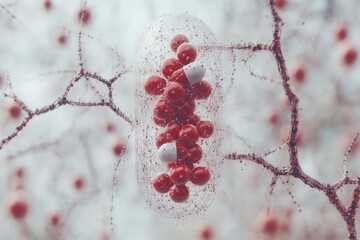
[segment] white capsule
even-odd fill
[[[176,143],[174,142],[169,142],[171,143],[166,143],[161,146],[158,151],[159,157],[159,158],[161,161],[166,163],[173,162],[177,160],[177,150]]]
[[[183,67],[184,72],[186,77],[191,85],[192,85],[202,80],[205,74],[205,69],[201,63],[197,62],[193,62]]]

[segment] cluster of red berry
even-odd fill
[[[157,176],[153,181],[153,186],[156,191],[160,193],[169,193],[170,197],[173,201],[178,203],[186,201],[189,196],[189,190],[186,184],[189,180],[195,185],[204,185],[210,180],[210,170],[204,166],[195,166],[202,158],[202,149],[198,142],[199,138],[208,138],[214,133],[214,126],[212,122],[207,120],[201,120],[199,115],[195,114],[195,100],[205,100],[211,95],[212,89],[208,81],[204,80],[205,68],[198,62],[194,62],[197,56],[197,52],[193,45],[190,44],[187,37],[182,34],[177,34],[172,39],[170,43],[171,49],[176,53],[177,57],[170,58],[164,61],[161,68],[163,76],[155,75],[149,77],[145,83],[144,89],[147,93],[154,96],[161,96],[155,105],[153,112],[153,119],[155,124],[165,128],[163,132],[159,133],[156,139],[156,145],[158,149],[159,159],[166,164],[169,169],[170,173],[163,173]]]

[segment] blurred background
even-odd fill
[[[22,131],[0,150],[0,239],[141,239],[148,240],[174,239],[345,239],[347,235],[346,226],[340,215],[323,194],[291,178],[281,177],[270,195],[271,175],[259,165],[225,160],[219,177],[220,181],[215,199],[204,215],[184,220],[173,220],[158,215],[149,209],[139,192],[136,180],[134,133],[132,126],[107,108],[63,106],[32,119]],[[268,44],[272,41],[273,22],[269,6],[266,0],[228,0],[164,1],[160,0],[104,1],[93,0],[64,2],[57,0],[0,0],[0,92],[9,94],[13,93],[32,110],[48,105],[64,94],[66,87],[79,71],[78,32],[82,32],[82,55],[85,69],[108,79],[118,72],[126,73],[114,85],[114,103],[129,116],[135,119],[134,83],[137,79],[132,71],[141,37],[161,15],[187,12],[202,20],[214,33],[219,44],[225,46],[250,42]],[[360,64],[357,55],[360,45],[360,6],[357,0],[346,1],[324,0],[313,1],[277,0],[276,7],[283,20],[282,47],[291,85],[300,100],[299,107],[300,127],[298,135],[299,160],[306,173],[324,183],[335,183],[342,178],[344,156],[359,129],[360,121]],[[283,90],[275,59],[269,52],[234,51],[221,51],[223,92],[221,124],[217,127],[223,129],[222,151],[218,153],[219,158],[233,152],[262,155],[274,150],[266,159],[276,166],[288,166],[287,146],[282,147],[288,136],[290,121],[289,104]],[[0,94],[0,139],[6,139],[27,116],[12,99]],[[94,81],[90,85],[80,81],[68,95],[73,101],[93,101],[106,94],[107,89]],[[356,139],[348,157],[349,178],[359,176],[360,165]],[[350,202],[353,189],[350,185],[337,192],[345,205]],[[15,201],[25,204],[24,214],[11,212],[11,205]],[[85,11],[83,24],[79,20],[80,11]],[[360,230],[358,213],[356,229]]]

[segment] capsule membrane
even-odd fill
[[[135,129],[137,182],[142,195],[149,207],[159,214],[167,217],[180,219],[198,215],[204,213],[214,199],[218,185],[220,170],[223,160],[221,149],[222,131],[220,127],[220,112],[223,99],[221,84],[221,68],[219,52],[214,47],[217,43],[214,35],[208,26],[199,19],[189,14],[164,15],[151,25],[140,41],[136,57],[135,70],[136,74],[135,83],[135,106],[136,122]],[[149,76],[157,75],[167,79],[167,84],[174,80],[169,76],[163,76],[162,65],[167,59],[176,58],[176,52],[171,48],[174,48],[173,37],[178,34],[183,34],[196,49],[196,60],[191,63],[184,65],[182,69],[176,70],[184,73],[187,78],[195,80],[188,84],[192,85],[204,78],[211,86],[211,95],[205,100],[188,100],[195,103],[195,113],[201,120],[205,119],[212,122],[214,126],[214,132],[209,138],[201,138],[196,142],[202,148],[202,156],[198,166],[204,166],[210,170],[211,176],[208,182],[201,186],[187,184],[189,191],[189,196],[186,201],[180,203],[172,200],[169,194],[156,192],[153,186],[153,180],[161,174],[169,173],[169,166],[159,156],[159,148],[156,143],[156,137],[164,131],[164,124],[154,123],[154,107],[163,96],[149,95],[143,87]],[[176,119],[184,124],[186,124],[185,119]],[[168,156],[160,152],[160,156]],[[160,151],[164,151],[164,146]],[[176,155],[171,152],[171,156]]]

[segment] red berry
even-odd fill
[[[157,148],[160,148],[163,144],[171,142],[175,140],[169,133],[165,131],[166,132],[161,132],[156,138],[156,144]]]
[[[273,213],[269,212],[264,212],[259,220],[259,227],[262,233],[269,235],[273,235],[278,231],[279,225],[278,219],[276,217]]]
[[[169,194],[171,199],[175,202],[179,203],[184,202],[188,199],[189,195],[189,191],[187,187],[184,185],[178,185],[180,186],[175,185],[171,187]]]
[[[170,121],[167,125],[166,124],[165,130],[167,133],[171,135],[174,140],[175,138],[175,140],[179,138],[179,133],[181,129],[182,125],[179,121],[175,120]]]
[[[343,47],[341,55],[342,57],[342,61],[344,65],[352,65],[355,61],[357,58],[357,52],[355,48],[351,45],[347,44],[344,44]]]
[[[49,0],[45,0],[44,3],[44,7],[48,10],[52,8],[52,2]]]
[[[344,40],[347,36],[348,30],[347,26],[343,23],[339,24],[338,24],[335,29],[335,36],[338,41],[340,41]]]
[[[169,101],[163,98],[159,100],[155,106],[154,111],[154,116],[159,119],[168,122],[172,120],[174,116],[174,111]]]
[[[166,60],[165,60],[161,67],[163,75],[167,78],[169,78],[175,71],[179,70],[183,66],[178,59],[174,58],[170,58]]]
[[[172,166],[170,170],[170,178],[173,184],[174,183],[176,185],[183,185],[190,179],[191,173],[191,172],[188,166],[184,164],[177,164],[173,166]]]
[[[214,132],[214,126],[212,122],[210,121],[204,120],[200,120],[202,121],[199,121],[196,127],[199,137],[203,138],[207,138],[211,136]]]
[[[279,9],[283,9],[284,8],[286,4],[286,0],[274,0],[274,4],[276,8],[277,7]]]
[[[185,124],[181,129],[179,136],[179,141],[186,145],[186,146],[190,146],[197,142],[197,141],[199,138],[196,127],[193,125],[189,124]]]
[[[59,44],[61,45],[65,45],[67,41],[67,35],[64,34],[66,33],[61,33],[59,34],[57,39]]]
[[[201,229],[201,240],[208,240],[212,239],[213,236],[213,232],[211,227],[207,225],[205,226]]]
[[[190,118],[193,114],[195,110],[195,104],[194,100],[190,99],[189,99],[181,105],[177,106],[175,106],[175,114],[178,118],[182,119],[186,119]]]
[[[16,119],[20,117],[21,113],[21,109],[19,105],[15,103],[10,106],[8,112],[9,110],[9,114],[11,118]]]
[[[81,10],[80,10],[78,14],[78,17],[79,23],[82,19],[82,23],[84,24],[88,24],[90,20],[91,14],[89,10],[87,9],[83,9]]]
[[[158,117],[153,116],[153,120],[156,125],[163,127],[167,124],[167,121],[156,118]]]
[[[83,188],[84,184],[84,178],[81,176],[75,176],[73,184],[74,186],[77,190],[81,190]]]
[[[176,52],[178,48],[182,43],[189,42],[188,38],[185,35],[181,34],[176,34],[172,39],[170,43],[170,46],[173,51]]]
[[[55,212],[51,213],[49,218],[51,223],[53,226],[57,226],[59,224],[60,220],[60,216],[58,212]]]
[[[185,65],[186,65],[192,62],[196,59],[196,54],[197,56],[196,49],[191,44],[187,43],[182,43],[178,48],[176,52],[177,56],[177,57],[182,64]]]
[[[186,96],[186,92],[184,87],[179,83],[175,82],[171,82],[166,86],[164,95],[168,101],[169,100],[172,103],[179,105],[183,104]]]
[[[118,142],[115,142],[112,148],[113,152],[116,156],[121,156],[124,152],[126,147],[124,142],[120,140],[116,141]]]
[[[195,144],[188,149],[188,156],[183,160],[185,161],[193,163],[197,163],[201,160],[202,156],[202,150],[200,146],[201,145]]]
[[[166,85],[166,81],[165,79],[161,77],[156,75],[151,75],[146,81],[144,85],[145,91],[150,95],[159,95],[163,94],[164,90],[164,88]]]
[[[106,122],[104,125],[104,127],[106,131],[107,132],[111,133],[111,132],[115,131],[115,125],[113,123],[109,121],[110,122]]]
[[[201,166],[194,168],[191,172],[191,176],[190,180],[193,184],[198,185],[203,185],[207,183],[209,181],[210,177],[210,172],[208,168],[203,166]]]
[[[24,167],[20,166],[18,167],[17,167],[15,171],[15,175],[19,178],[22,178],[24,175]]]
[[[153,187],[157,192],[161,193],[165,193],[169,192],[170,188],[174,185],[173,184],[171,180],[169,175],[165,173],[158,175],[153,181]]]
[[[306,72],[304,67],[302,63],[299,63],[295,65],[292,70],[292,77],[295,81],[300,83],[304,82],[305,76],[306,76]]]
[[[11,215],[16,219],[23,219],[26,215],[28,211],[28,204],[26,200],[20,193],[16,192],[12,193],[11,192],[9,196],[8,197],[8,208]]]
[[[196,83],[192,86],[192,91],[195,99],[201,100],[202,99],[207,99],[211,94],[212,90],[211,86],[209,82],[205,80],[201,80],[200,82]]]
[[[279,114],[276,110],[272,110],[270,111],[269,111],[266,118],[268,122],[274,125],[276,125],[279,121]]]

